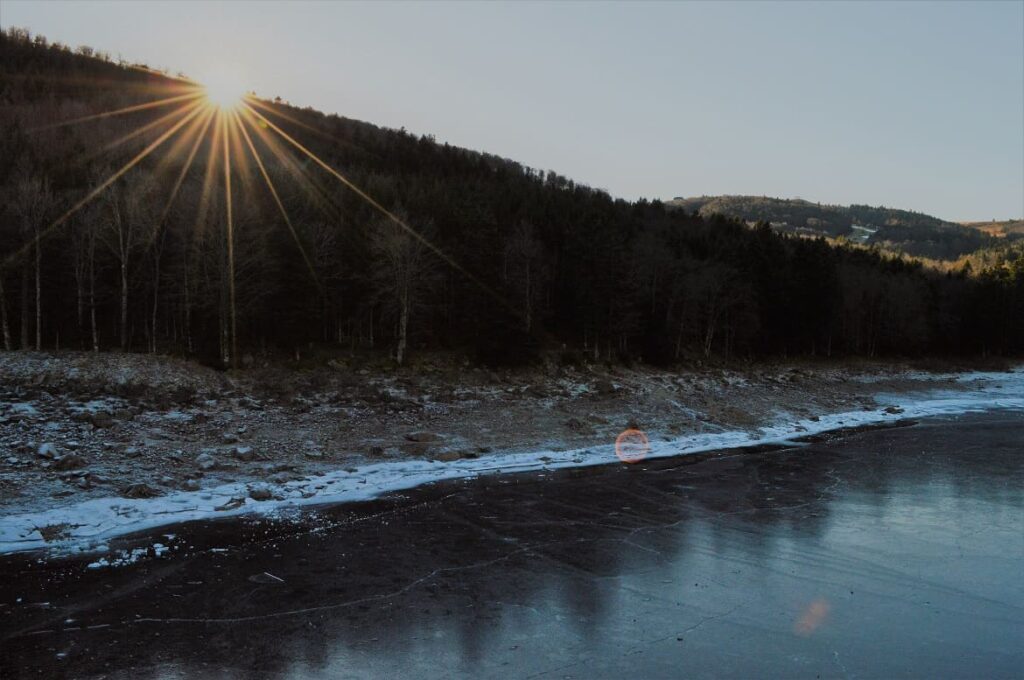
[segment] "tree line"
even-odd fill
[[[702,215],[649,200],[627,202],[559,175],[407,133],[264,99],[259,112],[363,193],[359,195],[307,155],[274,135],[251,133],[273,193],[237,133],[236,160],[227,171],[233,189],[229,230],[224,164],[210,139],[199,141],[191,161],[188,144],[171,140],[146,157],[56,228],[52,224],[160,135],[168,109],[154,108],[62,126],[66,121],[149,101],[181,85],[176,79],[9,30],[0,37],[0,319],[4,349],[113,349],[183,354],[228,367],[260,353],[304,354],[311,346],[388,353],[401,363],[416,351],[454,351],[490,364],[523,364],[552,349],[570,360],[637,360],[664,365],[703,357],[1012,355],[1024,352],[1024,254],[1018,248],[979,268],[940,271],[873,249],[856,248],[775,233],[764,221],[754,227],[719,215]]]

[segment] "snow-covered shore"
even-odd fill
[[[271,516],[307,506],[359,501],[433,482],[495,474],[618,463],[613,442],[584,448],[491,453],[481,458],[464,458],[445,462],[419,459],[376,462],[314,474],[278,484],[234,482],[194,491],[176,491],[154,498],[102,497],[76,502],[45,510],[0,516],[0,554],[40,550],[52,555],[102,553],[109,550],[107,541],[118,536],[189,521],[252,514]],[[755,429],[692,433],[679,436],[651,436],[648,458],[659,458],[756,445],[790,442],[805,436],[841,429],[873,425],[904,419],[1006,409],[1024,411],[1024,366],[1005,372],[978,372],[932,377],[934,385],[941,381],[950,386],[896,394],[880,391],[875,395],[876,407],[802,417],[780,413],[772,424]],[[106,566],[112,561],[98,559],[96,566]]]

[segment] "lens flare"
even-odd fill
[[[822,625],[830,612],[831,607],[828,601],[823,598],[818,598],[811,603],[802,613],[801,617],[794,623],[794,632],[798,635],[806,637],[814,633],[816,629]]]
[[[645,458],[649,451],[649,442],[645,433],[641,430],[630,428],[620,433],[616,439],[615,446],[615,450],[616,454],[621,461],[628,464],[633,464],[639,462]]]

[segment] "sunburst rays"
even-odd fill
[[[251,98],[246,98],[242,103],[245,111],[253,116],[315,163],[376,210],[422,244],[444,262],[464,276],[508,310],[518,317],[519,312],[502,296],[488,286],[472,273],[393,212],[384,206],[344,175],[322,159],[254,108],[250,103]]]
[[[279,196],[275,186],[266,169],[238,112],[234,110],[233,114],[236,126],[241,132],[254,160],[283,219],[304,260],[311,277],[318,287],[322,289],[321,284],[304,246]]]
[[[70,218],[102,193],[170,138],[188,122],[200,113],[201,108],[196,107],[183,118],[161,134],[153,141],[126,163],[75,203],[66,211],[40,231],[27,243],[6,258],[3,263],[4,267],[8,266],[26,253],[56,229],[66,223]]]
[[[30,132],[74,125],[144,111],[150,109],[168,106],[174,103],[199,100],[202,96],[202,92],[190,92],[185,94],[168,97],[153,101],[121,108],[116,110],[87,115],[34,128],[30,128]]]
[[[159,229],[163,226],[204,139],[207,131],[214,120],[215,114],[214,110],[210,110],[193,124],[193,128],[178,140],[177,146],[180,147],[188,143],[191,135],[191,145],[186,159],[176,179],[169,196],[147,243],[147,247],[151,244]],[[168,160],[173,153],[173,149],[164,160]]]
[[[446,264],[463,275],[514,314],[519,314],[513,306],[430,240],[269,118],[269,114],[338,143],[348,143],[335,139],[251,95],[239,94],[223,85],[213,89],[197,83],[183,83],[166,88],[157,99],[31,128],[36,131],[87,124],[173,107],[170,111],[139,125],[105,143],[86,158],[93,159],[155,134],[143,149],[89,191],[0,263],[0,271],[21,257],[171,139],[178,135],[163,158],[157,162],[155,172],[162,175],[175,159],[184,158],[146,242],[148,248],[161,230],[204,144],[207,150],[205,173],[202,178],[192,238],[203,240],[215,191],[222,192],[230,309],[229,332],[232,359],[237,357],[237,322],[235,315],[234,247],[236,238],[234,180],[241,180],[240,188],[248,194],[257,190],[251,160],[308,270],[311,278],[322,292],[323,288],[298,228],[290,216],[260,152],[256,140],[278,162],[332,223],[341,221],[337,206],[300,158],[306,158],[388,220],[392,221]]]
[[[226,241],[228,266],[229,312],[229,342],[231,350],[228,360],[237,362],[237,335],[236,292],[234,246],[233,202],[231,172],[231,151],[229,123],[230,119],[228,110],[218,102],[212,102],[218,109],[218,122],[221,126],[223,150],[222,164],[224,176]]]

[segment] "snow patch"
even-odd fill
[[[11,414],[27,416],[34,416],[38,415],[38,411],[34,404],[30,402],[17,402],[9,404],[8,411]]]

